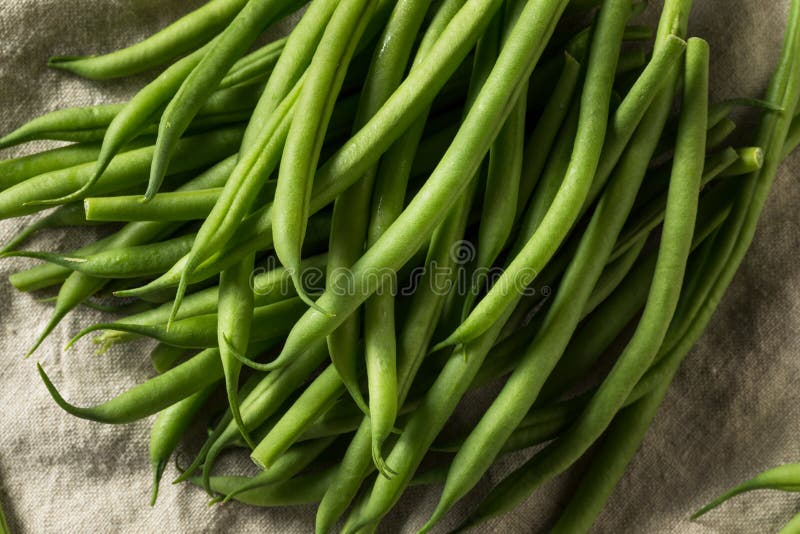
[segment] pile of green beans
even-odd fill
[[[37,369],[56,404],[74,416],[110,424],[130,423],[156,414],[150,438],[154,505],[170,459],[181,446],[192,449],[193,460],[176,478],[203,487],[213,499],[267,507],[317,503],[316,532],[374,532],[410,486],[444,484],[438,506],[419,532],[429,532],[508,453],[536,448],[522,465],[491,488],[458,531],[512,510],[538,488],[577,463],[596,445],[576,491],[553,525],[556,532],[588,532],[639,446],[681,364],[706,327],[749,246],[779,165],[800,143],[800,0],[792,0],[780,63],[763,100],[739,99],[710,104],[710,47],[690,32],[691,0],[665,0],[657,29],[635,25],[647,2],[606,0],[212,0],[143,41],[104,55],[52,57],[49,64],[67,74],[100,80],[164,69],[127,102],[58,110],[34,119],[0,138],[0,149],[47,139],[71,144],[0,161],[0,219],[43,213],[0,248],[0,257],[39,259],[43,264],[11,274],[10,281],[20,292],[56,294],[53,317],[29,354],[33,353],[62,319],[82,304],[119,312],[116,318],[83,328],[66,347],[97,331],[100,350],[144,337],[158,342],[150,353],[156,376],[96,406],[78,406],[63,398],[41,364]],[[108,234],[73,251],[25,250],[29,237],[53,229],[109,224]],[[698,516],[740,492],[767,487],[799,491],[797,465],[766,472],[702,509]],[[215,474],[218,454],[233,447],[246,450],[262,472],[252,477]],[[486,387],[497,388],[477,417],[461,417],[463,396]],[[288,36],[254,48],[263,31],[293,13],[299,20]],[[736,129],[735,107],[761,116],[755,139]],[[185,443],[203,423],[211,429],[202,444]]]

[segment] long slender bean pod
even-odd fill
[[[643,315],[631,340],[611,371],[576,422],[556,445],[549,446],[500,484],[480,507],[473,519],[481,520],[518,502],[542,483],[568,467],[597,439],[624,403],[632,389],[653,361],[663,340],[675,311],[690,249],[697,208],[697,201],[705,150],[708,97],[708,46],[703,40],[691,39],[687,56],[684,102],[665,222],[655,273]],[[672,4],[684,21],[687,16],[690,2]]]
[[[86,78],[98,80],[128,76],[148,70],[184,53],[192,50],[207,41],[228,24],[245,4],[247,0],[212,0],[204,6],[191,12],[172,24],[144,40],[131,46],[101,56],[56,56],[49,59],[48,66],[72,72]]]
[[[166,174],[168,166],[181,136],[199,110],[218,86],[220,82],[233,64],[255,40],[263,29],[277,20],[286,10],[287,6],[294,6],[298,1],[283,2],[279,0],[265,0],[259,1],[249,0],[226,29],[210,44],[207,52],[187,76],[165,109],[159,121],[159,127],[147,190],[144,195],[147,200],[157,193]]]
[[[562,185],[541,223],[517,256],[510,263],[492,289],[481,301],[465,321],[440,347],[466,341],[493,322],[493,317],[509,303],[519,299],[518,292],[508,290],[518,281],[529,281],[546,265],[578,217],[587,198],[591,197],[592,189],[605,174],[604,167],[610,166],[608,174],[621,154],[646,111],[665,83],[664,70],[675,64],[685,48],[685,42],[670,36],[658,49],[650,63],[608,123],[608,138],[603,146],[599,146],[597,134],[605,132],[614,69],[608,72],[608,65],[588,67],[580,111],[579,127],[573,155]],[[599,47],[592,47],[591,54],[596,55],[601,50],[608,55],[607,61],[617,61],[607,49],[612,46],[607,40]]]

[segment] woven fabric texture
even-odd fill
[[[800,157],[794,155],[782,168],[760,224],[754,244],[708,330],[681,369],[641,449],[608,504],[593,531],[605,533],[755,533],[775,531],[800,510],[799,496],[762,492],[740,498],[694,523],[688,520],[689,513],[720,492],[766,468],[800,459],[800,267],[797,256],[800,245]],[[6,358],[0,370],[0,495],[13,533],[218,532],[306,533],[313,530],[314,507],[258,509],[236,504],[207,508],[207,494],[190,485],[169,485],[178,472],[170,464],[156,508],[148,507],[151,479],[147,448],[151,419],[124,426],[109,426],[69,417],[53,403],[35,371],[35,361],[41,361],[66,398],[82,405],[101,401],[153,375],[146,342],[117,347],[98,357],[89,339],[64,352],[65,343],[77,330],[101,319],[103,314],[83,307],[67,317],[31,360],[21,359],[52,313],[51,305],[36,300],[49,294],[18,294],[5,279],[9,274],[34,261],[4,260],[0,263],[0,353]],[[152,77],[152,73],[120,81],[92,82],[46,68],[48,55],[103,52],[136,42],[203,2],[199,0],[0,0],[0,131],[5,132],[39,114],[66,106],[123,101]],[[689,33],[706,38],[712,46],[712,99],[762,95],[778,57],[789,0],[696,0]],[[545,487],[513,513],[487,524],[481,532],[525,533],[543,530],[566,500],[577,477],[573,473]],[[379,531],[392,533],[414,532],[433,511],[439,488],[411,489]],[[96,235],[96,230],[49,231],[28,244],[34,250],[68,250]],[[515,456],[500,462],[475,492],[448,515],[447,524],[454,525],[499,478],[525,457]],[[225,458],[223,469],[241,473],[255,472],[243,454]],[[0,241],[5,241],[31,219],[0,220]],[[33,144],[1,152],[3,158],[32,151],[44,145]],[[653,0],[644,18],[654,25],[662,2]]]

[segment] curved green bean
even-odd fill
[[[613,115],[607,129],[607,137],[601,151],[597,142],[596,129],[601,127],[604,132],[607,113],[597,113],[587,111],[599,105],[605,108],[604,99],[594,91],[605,91],[610,95],[613,72],[609,74],[606,66],[597,70],[597,77],[606,78],[596,84],[589,64],[582,101],[586,99],[587,106],[581,106],[580,112],[584,126],[579,128],[579,137],[575,143],[575,150],[587,157],[573,158],[562,186],[538,228],[496,282],[494,288],[481,301],[466,320],[444,341],[436,347],[440,348],[468,340],[494,321],[494,317],[506,306],[519,300],[518,293],[508,288],[520,287],[542,269],[561,243],[589,199],[602,191],[602,187],[652,101],[659,95],[666,81],[663,72],[674,65],[683,52],[685,44],[680,38],[669,36],[657,50],[644,72]],[[592,54],[598,54],[597,47],[592,47]],[[590,137],[583,141],[583,136],[592,133]]]
[[[247,0],[212,0],[205,5],[191,12],[165,28],[137,44],[101,56],[53,56],[48,61],[49,66],[74,73],[86,78],[98,80],[128,76],[148,70],[192,50],[207,41],[226,26],[242,8]]]

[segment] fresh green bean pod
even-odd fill
[[[190,249],[195,238],[195,234],[187,234],[169,240],[152,244],[129,247],[111,248],[88,256],[32,251],[14,251],[5,253],[0,256],[34,258],[56,264],[77,272],[97,278],[137,278],[161,273],[168,269]]]
[[[210,44],[206,52],[197,64],[185,78],[165,109],[160,119],[157,139],[153,156],[150,175],[145,198],[150,199],[158,192],[182,135],[233,64],[252,44],[264,28],[276,21],[284,14],[298,6],[298,0],[283,1],[277,0],[249,0],[224,31]]]
[[[237,61],[222,80],[219,85],[219,89],[225,89],[253,82],[253,81],[268,77],[274,68],[283,52],[285,44],[288,38],[285,37],[269,43]]]
[[[240,413],[238,401],[238,387],[242,364],[233,354],[244,354],[250,342],[251,330],[256,314],[254,292],[250,285],[256,256],[251,254],[232,267],[221,272],[218,296],[217,313],[218,317],[216,332],[225,378],[225,387],[229,408],[245,442],[252,447],[256,446],[246,429]],[[263,326],[257,323],[256,327]]]
[[[239,487],[225,495],[221,503],[227,502],[242,493],[262,488],[287,481],[307,467],[334,441],[335,437],[323,437],[323,438],[296,445],[279,456],[269,469],[251,478]]]
[[[44,151],[20,157],[0,161],[0,190],[4,190],[25,180],[37,175],[86,163],[96,160],[100,149],[98,144],[76,144]]]
[[[545,107],[543,113],[525,145],[517,208],[517,215],[521,215],[544,170],[550,154],[558,132],[567,115],[576,88],[578,84],[581,66],[573,57],[565,52],[563,68],[552,94]]]
[[[3,218],[14,217],[33,213],[42,209],[41,202],[70,193],[90,181],[94,173],[94,163],[86,163],[80,165],[39,175],[0,192],[0,214]],[[213,132],[188,137],[180,141],[170,172],[176,173],[199,168],[219,161],[235,152],[242,135],[242,128],[227,128]],[[80,197],[108,193],[127,189],[146,180],[147,176],[146,172],[153,154],[154,147],[145,147],[120,154],[109,167],[100,180]]]
[[[208,216],[219,198],[222,188],[200,190],[159,193],[150,201],[146,203],[141,202],[141,195],[119,196],[86,198],[83,203],[82,209],[85,213],[85,220],[90,221],[185,221],[204,219]]]
[[[227,25],[245,5],[246,0],[212,0],[204,6],[191,12],[172,24],[137,44],[101,56],[53,56],[48,61],[49,66],[74,73],[83,77],[96,80],[130,76],[151,69],[198,47],[210,39]]]
[[[705,152],[708,100],[708,45],[700,39],[690,39],[687,52],[685,93],[664,228],[654,277],[643,316],[631,340],[609,374],[573,426],[559,439],[558,444],[549,446],[498,485],[470,520],[473,524],[516,504],[542,483],[566,469],[599,437],[625,402],[631,391],[653,361],[660,347],[676,309],[691,244],[697,209],[697,202]],[[685,27],[688,13],[683,11],[691,3],[678,0],[672,7],[679,12],[680,27]],[[666,121],[669,103],[665,101],[660,105],[663,116],[661,126]],[[677,77],[677,70],[671,73],[673,84]],[[662,24],[668,22],[672,30],[674,22],[662,20]],[[650,152],[656,149],[657,138]]]
[[[76,407],[66,402],[49,379],[42,366],[38,365],[39,372],[49,392],[59,406],[69,413],[77,417],[94,421],[113,424],[120,424],[132,422],[153,415],[222,379],[223,374],[217,349],[207,349],[192,358],[168,371],[130,389],[102,404],[92,407]]]
[[[292,123],[281,160],[273,210],[275,220],[273,240],[276,253],[282,264],[293,273],[297,273],[301,258],[301,250],[310,208],[310,194],[325,135],[335,101],[341,89],[345,74],[355,51],[356,46],[374,13],[375,3],[362,0],[342,0],[334,12],[308,68],[305,83],[300,95],[298,105],[304,112]],[[338,247],[334,246],[329,260],[332,268],[327,271],[329,276],[348,264],[340,262]],[[297,276],[292,276],[299,295],[304,296],[301,282]],[[348,385],[352,387],[351,377],[342,369]],[[332,356],[335,362],[340,362],[338,350]],[[353,390],[357,400],[363,405],[363,399]],[[310,297],[309,306],[316,307]],[[345,352],[353,348],[344,346]],[[334,225],[338,217],[334,214]]]
[[[308,426],[328,409],[345,390],[344,385],[334,365],[329,365],[305,390],[295,402],[281,417],[272,429],[258,444],[250,455],[251,459],[260,467],[265,470],[271,469],[273,465],[303,433]]]
[[[362,324],[358,312],[348,319],[328,337],[329,352],[345,386],[363,411],[370,414],[373,433],[374,460],[382,472],[391,475],[382,460],[381,446],[393,429],[397,406],[394,330],[394,299],[388,294],[379,310],[368,304],[364,310],[363,322],[366,364],[370,404],[368,408],[359,389],[356,358],[361,354],[357,349]],[[429,6],[428,2],[416,0],[398,2],[376,47],[361,97],[354,127],[357,131],[384,103],[400,83],[406,71],[414,42]],[[376,239],[375,233],[371,234],[370,205],[379,168],[377,163],[353,186],[336,199],[334,206],[329,252],[330,261],[328,273],[335,273],[337,269],[349,268],[363,253],[365,243]],[[382,199],[393,204],[402,203],[404,195],[397,199]],[[383,211],[381,215],[391,217],[397,213]],[[329,283],[337,282],[329,274]],[[393,290],[387,287],[387,294]]]
[[[101,330],[111,330],[131,333],[152,338],[164,343],[183,348],[202,348],[218,346],[217,331],[218,317],[216,313],[194,316],[174,321],[168,329],[166,325],[137,325],[120,322],[106,323],[99,323],[86,328],[79,333],[70,341],[69,346],[89,333]],[[302,311],[301,302],[296,297],[273,304],[256,308],[253,313],[253,324],[250,342],[275,340],[285,335]]]
[[[573,157],[562,187],[536,231],[496,282],[495,289],[487,294],[460,327],[438,346],[441,347],[467,340],[493,322],[493,317],[506,306],[517,301],[520,296],[515,292],[502,290],[502,288],[514,287],[522,280],[535,276],[551,258],[576,220],[587,200],[592,198],[594,188],[601,192],[603,177],[608,176],[651,102],[656,98],[665,83],[663,71],[675,64],[685,48],[685,43],[679,38],[669,37],[654,55],[652,60],[626,98],[617,109],[608,125],[608,136],[601,150],[596,134],[606,131],[605,120],[597,117],[606,117],[609,98],[596,91],[610,93],[614,69],[609,73],[606,66],[598,68],[594,75],[589,64],[582,98],[588,106],[581,106],[581,117],[575,149],[581,157]],[[603,105],[604,111],[596,115],[588,110]],[[616,65],[616,53],[611,60]],[[599,53],[593,46],[592,54]],[[596,77],[604,80],[595,82]]]
[[[0,253],[5,253],[17,249],[41,230],[52,228],[96,225],[98,223],[86,219],[84,212],[83,207],[79,202],[58,207],[54,211],[30,224],[25,227],[10,240],[0,249]]]
[[[187,429],[192,423],[195,417],[203,406],[215,387],[211,386],[203,390],[199,391],[159,412],[151,429],[149,445],[149,452],[151,464],[153,471],[153,484],[150,505],[154,506],[157,499],[160,482],[167,463],[174,452]]]
[[[234,497],[236,501],[255,506],[266,507],[292,506],[316,503],[321,499],[327,489],[334,472],[333,468],[298,476],[284,481],[239,493]],[[215,493],[225,495],[236,492],[238,488],[253,482],[250,477],[216,476],[209,479],[208,487]],[[200,486],[206,486],[205,481],[197,477],[186,477],[191,481]]]
[[[710,128],[707,133],[707,149],[712,150],[722,145],[735,130],[737,126],[735,122],[726,117],[716,125]]]

